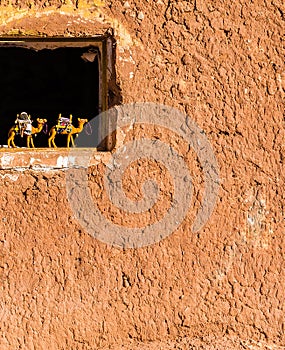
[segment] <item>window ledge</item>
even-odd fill
[[[89,159],[89,166],[97,165],[99,163],[107,163],[110,158],[111,154],[110,152],[100,152],[95,149],[89,148],[73,148],[69,149],[57,148],[58,149],[50,148],[41,148],[31,149],[25,148],[3,149],[0,149],[0,170],[16,170],[20,171],[31,170],[39,171],[62,170],[79,167],[83,167],[80,161],[85,154]]]

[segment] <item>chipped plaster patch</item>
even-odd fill
[[[5,175],[0,174],[1,179],[2,178],[6,178],[6,177],[15,182],[16,181],[18,180],[19,176],[19,174],[3,174]]]
[[[8,154],[2,156],[0,162],[1,160],[1,167],[5,167],[3,168],[10,166],[14,159],[14,156],[10,155],[6,155]]]
[[[69,158],[66,156],[59,156],[57,159],[57,167],[67,167],[69,163]]]

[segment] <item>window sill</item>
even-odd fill
[[[102,162],[107,163],[110,158],[111,152],[100,152],[96,149],[88,148],[72,148],[68,149],[64,148],[37,148],[33,149],[25,148],[0,148],[0,170],[16,170],[20,171],[31,170],[40,171],[59,170],[63,170],[71,168],[82,167],[82,166],[80,161],[85,154],[89,159],[89,166],[92,166]]]

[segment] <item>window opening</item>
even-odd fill
[[[107,98],[108,93],[107,68],[109,64],[107,51],[108,36],[100,36],[95,38],[74,40],[67,38],[55,39],[49,38],[31,39],[19,39],[12,38],[0,39],[0,61],[1,81],[0,118],[0,145],[6,147],[9,129],[15,125],[15,120],[26,113],[33,122],[34,127],[38,126],[37,118],[48,121],[37,135],[32,137],[36,148],[48,147],[48,132],[54,126],[59,124],[59,117],[70,120],[72,117],[72,125],[78,128],[78,118],[91,120],[108,108]],[[108,120],[105,125],[96,125],[96,130],[91,130],[87,126],[83,131],[87,139],[92,138],[90,144],[94,144],[94,138],[98,138],[99,129],[108,126]],[[58,134],[55,139],[56,147],[66,147],[67,141],[67,135]],[[26,147],[26,136],[22,137],[20,133],[15,136],[15,142],[18,147]]]

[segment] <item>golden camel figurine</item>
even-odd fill
[[[37,118],[37,127],[33,127],[32,125],[31,134],[27,135],[27,146],[29,149],[31,144],[32,148],[35,148],[33,140],[33,135],[35,135],[41,132],[43,128],[44,124],[48,121],[45,119],[44,119]],[[18,127],[19,126],[15,125],[9,130],[8,135],[8,147],[10,148],[12,143],[12,147],[16,147],[14,140],[17,133]]]
[[[55,143],[55,137],[58,133],[68,135],[67,138],[67,148],[69,148],[70,142],[71,141],[73,147],[75,146],[74,141],[72,135],[82,132],[85,123],[89,122],[88,121],[87,119],[82,119],[78,118],[78,127],[76,128],[71,124],[70,124],[65,128],[58,132],[59,127],[58,125],[54,126],[50,129],[48,141],[48,146],[51,147],[53,146],[55,148],[57,147]],[[70,120],[72,120],[72,116],[70,116]],[[61,116],[60,114],[59,119]]]

